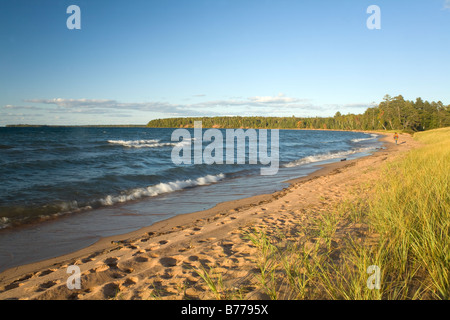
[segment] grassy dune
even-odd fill
[[[378,248],[380,260],[384,267],[383,275],[385,280],[382,286],[382,297],[391,298],[417,298],[446,299],[450,298],[450,192],[450,127],[426,132],[418,133],[413,137],[427,145],[411,151],[400,161],[394,163],[386,168],[382,177],[376,188],[375,197],[370,203],[367,218],[369,224],[380,237]]]
[[[383,168],[376,185],[361,185],[354,199],[342,202],[330,212],[320,214],[312,225],[295,241],[283,239],[283,231],[275,236],[263,230],[254,230],[247,233],[246,238],[259,249],[255,261],[257,267],[254,276],[254,287],[271,299],[450,299],[450,127],[415,134],[414,138],[425,144],[421,148],[414,149]],[[209,287],[214,291],[216,298],[230,298],[229,290],[223,285],[222,277],[202,270]],[[339,228],[355,224],[361,232],[349,232],[338,239]]]

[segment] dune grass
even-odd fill
[[[280,241],[280,237],[271,237],[263,230],[253,230],[244,236],[259,249],[255,259],[259,272],[254,276],[258,287],[271,299],[347,299],[351,300],[394,299],[441,299],[448,300],[450,296],[450,127],[415,134],[414,138],[424,144],[385,166],[376,185],[362,186],[358,196],[351,201],[343,201],[332,212],[320,214],[304,234],[295,241]],[[363,238],[349,234],[336,245],[335,234],[339,226],[356,223],[364,226],[367,231]]]
[[[323,287],[330,298],[385,299],[450,299],[450,293],[450,168],[450,127],[436,130],[415,134],[415,139],[424,143],[424,146],[410,151],[401,159],[390,164],[385,167],[379,180],[373,190],[373,195],[364,205],[363,219],[370,229],[371,233],[379,236],[377,243],[369,246],[354,243],[346,248],[355,248],[344,254],[339,268],[334,265],[330,273],[323,269]],[[365,272],[370,265],[378,266],[381,274],[381,289],[371,291],[363,281],[369,276]],[[348,212],[352,216],[362,216],[356,207]],[[340,268],[347,272],[339,272]]]
[[[343,253],[339,263],[332,262],[329,268],[322,267],[320,283],[328,298],[337,299],[450,299],[450,173],[450,127],[416,134],[415,139],[424,143],[424,146],[410,151],[401,159],[384,167],[379,181],[373,189],[373,196],[347,211],[350,217],[359,216],[368,226],[372,234],[378,235],[378,242],[369,246],[350,241]],[[366,282],[369,276],[366,272],[370,265],[379,267],[381,279],[381,286],[380,290],[369,289]],[[362,213],[358,208],[365,208]]]
[[[387,298],[414,298],[449,299],[450,295],[450,233],[450,127],[426,132],[419,133],[414,136],[417,140],[423,142],[425,146],[412,150],[401,160],[391,164],[386,168],[380,181],[375,188],[375,195],[369,206],[367,217],[368,223],[374,231],[380,235],[380,241],[384,246],[383,252],[387,255],[383,262],[387,267],[385,289]]]

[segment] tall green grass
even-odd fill
[[[385,252],[390,253],[384,263],[392,266],[390,272],[394,278],[405,282],[401,297],[418,297],[434,299],[450,299],[450,293],[450,150],[450,127],[416,134],[415,139],[424,143],[423,147],[412,150],[399,161],[394,162],[386,168],[380,183],[376,186],[374,199],[370,203],[368,222],[375,232],[380,234],[380,239],[385,245]]]
[[[266,231],[252,230],[246,236],[259,250],[259,255],[255,259],[259,272],[255,275],[256,283],[271,299],[443,299],[450,299],[450,127],[415,134],[414,138],[423,143],[422,147],[414,149],[384,167],[375,186],[362,185],[360,194],[350,201],[344,201],[331,212],[320,214],[309,226],[298,226],[303,230],[302,236],[290,241],[280,241],[278,237],[270,237]],[[350,235],[344,238],[336,239],[337,229],[356,223],[365,226],[372,238]],[[377,266],[380,271],[380,288],[369,288],[368,283],[370,275],[368,266]]]
[[[348,245],[340,264],[333,264],[332,269],[324,269],[322,274],[324,289],[330,298],[357,299],[450,299],[450,233],[450,128],[440,129],[416,134],[415,139],[424,143],[424,146],[410,151],[400,159],[386,166],[383,171],[379,181],[373,189],[373,196],[368,200],[363,219],[373,233],[379,235],[377,243],[369,246],[355,243]],[[369,265],[377,265],[381,271],[381,289],[370,290],[363,281],[368,275],[364,274]],[[349,215],[361,217],[361,213],[350,210]]]

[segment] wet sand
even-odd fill
[[[268,233],[281,232],[288,237],[298,237],[301,230],[308,226],[310,220],[344,200],[351,200],[355,187],[362,183],[376,182],[382,164],[391,161],[404,152],[419,145],[409,135],[401,134],[398,146],[394,144],[391,135],[383,137],[386,148],[367,157],[325,165],[319,170],[308,176],[290,181],[290,186],[278,192],[219,204],[208,210],[180,215],[127,234],[105,238],[86,248],[63,256],[10,269],[0,273],[0,299],[150,299],[214,299],[215,297],[195,270],[214,268],[222,274],[224,283],[231,288],[248,287],[244,299],[267,299],[259,290],[251,290],[256,266],[255,255],[257,250],[244,235],[254,228],[265,229]],[[66,269],[71,265],[77,265],[81,272],[80,289],[70,289],[66,286],[69,275]],[[354,231],[358,229],[356,225],[350,227]],[[350,230],[337,230],[343,234]]]

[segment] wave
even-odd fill
[[[357,142],[365,141],[370,140],[372,140],[378,137],[378,135],[376,134],[370,134],[371,137],[367,138],[352,139],[351,141],[356,143]]]
[[[103,205],[112,205],[116,203],[120,203],[139,199],[145,197],[151,197],[166,193],[169,193],[187,188],[215,183],[225,178],[225,175],[221,173],[217,175],[208,175],[196,179],[180,180],[172,182],[162,183],[144,188],[138,188],[131,190],[124,194],[113,196],[109,195],[99,201]]]
[[[151,140],[108,140],[107,142],[111,144],[120,145],[130,148],[154,148],[168,146],[180,146],[185,144],[189,144],[196,138],[193,138],[189,139],[183,140],[179,142],[159,142],[162,140],[149,139]]]
[[[41,207],[17,207],[11,209],[24,213],[21,215],[8,217],[4,216],[0,216],[0,229],[4,229],[13,225],[17,225],[38,220],[42,221],[68,214],[75,213],[98,208],[102,206],[110,206],[116,204],[140,199],[146,197],[153,197],[161,194],[173,192],[191,187],[213,184],[225,178],[225,174],[221,173],[216,175],[208,175],[194,179],[183,180],[179,180],[171,182],[161,183],[143,188],[138,188],[126,191],[119,195],[113,196],[108,194],[106,197],[83,204],[76,201],[68,201],[45,205]]]
[[[0,229],[11,227],[38,221],[43,221],[58,217],[67,214],[81,212],[87,210],[93,209],[93,207],[88,205],[84,206],[79,206],[77,201],[71,201],[65,202],[61,201],[61,202],[39,206],[16,206],[0,208],[0,215],[3,211],[8,215],[9,211],[9,216],[0,216]],[[11,215],[11,212],[21,213],[17,215]]]
[[[152,140],[108,140],[107,142],[111,144],[121,145],[125,147],[134,148],[153,148],[167,146],[173,146],[176,144],[174,143],[162,143],[158,140],[150,139]]]
[[[1,229],[5,228],[9,226],[10,219],[6,217],[0,217],[0,229]]]
[[[366,152],[374,151],[376,147],[366,147],[364,148],[360,148],[347,151],[343,151],[334,153],[329,152],[327,153],[319,154],[305,157],[288,163],[282,166],[287,168],[299,166],[306,164],[335,159],[359,153]]]

